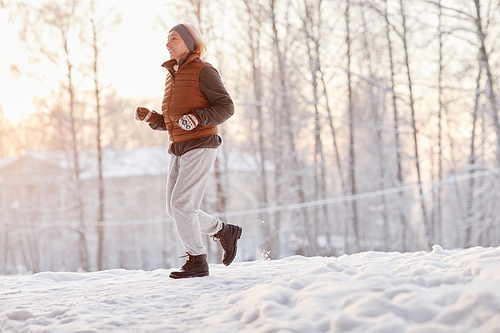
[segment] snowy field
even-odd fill
[[[210,277],[181,280],[173,280],[168,277],[171,270],[140,271],[114,270],[86,273],[43,272],[29,276],[0,276],[0,332],[283,332],[376,332],[385,333],[396,332],[417,333],[500,332],[500,248],[472,248],[464,250],[446,251],[435,245],[432,252],[396,253],[367,252],[339,257],[307,257],[296,256],[274,261],[237,262],[228,267],[221,265],[210,265]]]

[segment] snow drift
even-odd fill
[[[431,252],[398,253],[368,252],[338,257],[307,257],[297,256],[271,261],[237,262],[228,267],[210,264],[211,276],[203,278],[173,280],[168,277],[171,270],[160,269],[153,271],[130,271],[118,269],[90,273],[44,272],[28,276],[0,276],[0,332],[309,332],[400,332],[415,333],[500,332],[500,248],[475,248],[447,251],[436,245]]]

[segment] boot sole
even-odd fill
[[[182,276],[170,275],[170,278],[174,279],[191,278],[202,277],[209,276],[209,272],[202,272],[204,273],[193,274],[195,275]]]
[[[229,261],[230,262],[224,263],[225,266],[229,266],[231,264],[235,257],[237,252],[237,242],[240,238],[242,233],[242,228],[239,226],[237,226],[238,230],[237,231],[235,239],[234,237],[235,250],[232,257]]]

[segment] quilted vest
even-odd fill
[[[165,88],[161,106],[163,115],[169,136],[170,143],[185,141],[213,135],[218,133],[217,126],[203,126],[199,125],[191,131],[186,131],[179,127],[175,121],[179,119],[184,115],[192,113],[196,115],[196,110],[210,107],[210,103],[200,89],[198,81],[201,69],[208,63],[199,58],[199,55],[195,53],[188,58],[184,64],[180,67],[174,77],[170,69],[165,65],[169,71],[166,77]]]

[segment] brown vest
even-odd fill
[[[169,136],[170,143],[185,141],[213,135],[218,133],[217,126],[198,126],[190,131],[186,131],[179,127],[176,121],[186,114],[192,113],[196,115],[196,110],[210,107],[210,104],[206,97],[200,90],[198,80],[201,69],[208,63],[199,58],[199,54],[193,53],[179,69],[174,78],[171,72],[167,73],[164,93],[162,103],[162,111]]]

